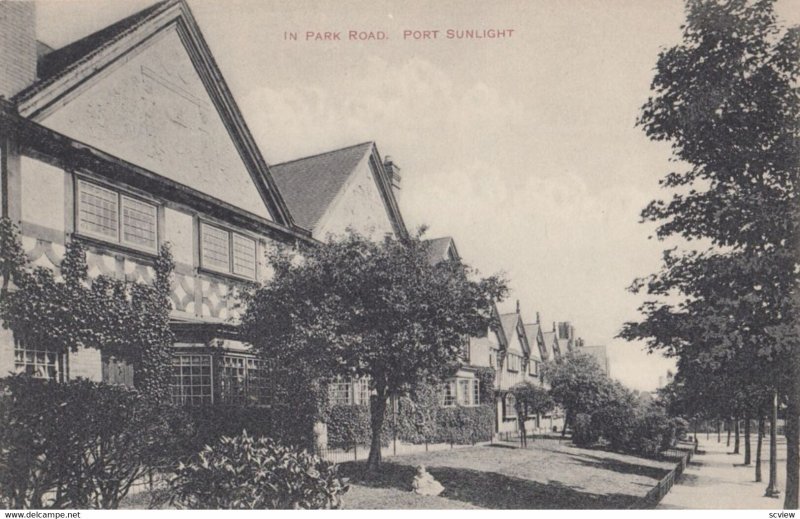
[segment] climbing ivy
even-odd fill
[[[60,280],[51,269],[31,265],[21,246],[18,227],[6,217],[0,223],[0,273],[3,277],[0,293],[0,319],[4,328],[12,330],[17,340],[60,353],[75,351],[81,347],[94,348],[134,365],[134,384],[137,389],[160,400],[169,398],[170,347],[175,340],[169,325],[171,275],[175,265],[168,245],[163,245],[154,264],[155,278],[153,285],[116,279],[102,275],[89,280],[85,246],[80,241],[70,240],[60,267]]]

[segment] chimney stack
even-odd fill
[[[30,85],[36,80],[37,66],[37,49],[35,19],[35,3],[31,0],[14,0],[12,1],[0,1],[0,96],[8,99]]]
[[[520,312],[520,302],[518,298],[516,301],[516,312],[519,316]]]
[[[392,186],[393,190],[400,191],[400,184],[401,180],[400,169],[393,161],[392,157],[387,155],[384,159],[384,167],[386,171]]]
[[[540,314],[537,310],[536,315],[536,324],[540,324]]]

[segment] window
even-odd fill
[[[537,376],[538,374],[539,369],[539,365],[538,361],[531,359],[529,362],[529,375],[533,376]]]
[[[497,364],[497,350],[493,349],[490,349],[489,356],[489,367],[495,368],[499,367]]]
[[[507,370],[510,372],[519,372],[521,368],[521,356],[509,353],[508,355]]]
[[[368,380],[362,380],[357,384],[358,390],[358,402],[362,405],[370,405],[370,394],[371,394]]]
[[[474,379],[470,382],[472,382],[472,405],[480,405],[480,382],[478,379]]]
[[[258,404],[266,402],[266,379],[262,361],[252,357],[244,356],[224,355],[222,358],[221,369],[219,373],[220,383],[220,393],[221,399],[224,403],[240,405],[253,404]]]
[[[342,406],[353,405],[353,400],[352,383],[348,381],[349,382],[337,382],[331,383],[329,387],[330,401],[331,405]]]
[[[444,384],[444,388],[443,393],[444,393],[443,400],[443,406],[447,407],[456,405],[456,380],[451,380],[453,381],[448,381]]]
[[[255,280],[256,274],[256,242],[252,239],[231,231],[207,224],[201,222],[201,261],[202,267],[219,272],[233,274]]]
[[[15,339],[14,348],[14,364],[15,372],[19,374],[23,373],[36,378],[50,380],[63,381],[64,376],[63,361],[63,357],[55,352],[33,347],[26,347],[19,341]]]
[[[503,403],[503,414],[505,419],[512,419],[517,418],[516,405],[516,400],[512,393],[507,393],[504,398]]]
[[[467,406],[471,405],[471,381],[466,379],[462,379],[458,381],[459,388],[458,397],[458,402],[460,405]]]
[[[83,180],[77,180],[77,228],[80,233],[106,241],[120,244],[142,250],[156,252],[158,247],[157,230],[157,209],[154,205]]]
[[[172,356],[172,375],[171,390],[173,403],[191,405],[209,404],[213,402],[212,389],[212,364],[210,355],[178,354]]]

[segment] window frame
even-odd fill
[[[202,399],[207,395],[199,394],[199,401],[195,401],[193,394],[187,396],[182,383],[176,387],[181,388],[178,396],[173,389],[177,386],[173,383],[176,375],[171,372],[170,389],[170,397],[173,404],[181,406],[200,407],[206,405],[212,405],[216,402],[215,393],[215,389],[214,356],[208,353],[186,352],[172,352],[171,365],[171,369],[184,367],[183,364],[175,364],[175,359],[182,357],[202,357],[208,360],[209,376],[209,384],[202,384],[190,387],[210,387],[209,399],[207,402]],[[182,382],[183,374],[181,373],[177,378]],[[202,368],[207,364],[199,364],[198,367]],[[181,399],[176,402],[176,395]],[[191,363],[188,367],[194,367]]]
[[[258,239],[225,226],[202,219],[198,222],[199,241],[198,239],[199,254],[198,256],[200,269],[213,273],[250,281],[254,281],[258,279]],[[207,264],[204,253],[205,249],[205,229],[209,227],[226,234],[227,240],[227,260],[228,266],[226,270],[216,266]],[[253,254],[252,258],[253,272],[252,278],[248,275],[236,272],[235,255],[235,249],[234,245],[235,237],[248,241],[253,243]]]
[[[159,210],[160,204],[136,195],[127,190],[112,186],[86,178],[80,175],[76,175],[74,189],[74,228],[77,235],[96,240],[110,245],[133,250],[142,253],[154,255],[158,253],[160,244],[159,225]],[[81,195],[84,191],[84,184],[113,194],[116,200],[116,233],[114,238],[104,234],[85,229],[82,227],[81,211],[84,204],[81,200]],[[154,228],[154,244],[152,248],[148,246],[125,240],[124,205],[125,199],[148,206],[152,209]]]
[[[455,407],[458,401],[457,396],[458,387],[455,379],[444,381],[444,385],[442,389],[442,407]]]
[[[29,347],[22,341],[15,336],[13,339],[13,369],[14,373],[25,373],[34,378],[41,380],[64,382],[68,380],[68,355],[63,353]],[[27,368],[29,366],[37,367],[43,365],[46,370],[51,365],[50,362],[40,363],[34,358],[33,362],[27,362],[24,354],[29,353],[35,356],[38,354],[44,354],[46,359],[50,356],[54,356],[53,366],[55,370],[54,376],[38,376],[34,373],[29,375]],[[18,363],[18,352],[23,353],[22,361]]]
[[[266,399],[264,393],[268,388],[267,379],[265,375],[267,370],[264,361],[252,355],[228,353],[226,352],[219,356],[218,360],[219,372],[216,376],[219,380],[219,403],[243,407],[252,406],[262,406],[266,404]],[[243,379],[241,384],[237,389],[242,394],[225,394],[234,388],[232,384],[226,387],[226,383],[230,375],[226,373],[226,369],[243,369]],[[225,361],[241,361],[241,367],[227,365]],[[263,381],[259,385],[258,381]]]

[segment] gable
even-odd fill
[[[376,184],[376,174],[370,166],[369,161],[371,154],[367,154],[362,159],[341,189],[329,208],[320,221],[318,227],[314,232],[315,236],[323,237],[329,234],[335,235],[343,233],[349,227],[358,232],[374,239],[381,239],[387,234],[394,234],[394,229],[386,204]]]
[[[173,22],[73,92],[63,106],[45,115],[40,124],[51,129],[256,215],[271,220],[271,215],[252,177],[192,62]]]

